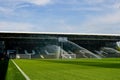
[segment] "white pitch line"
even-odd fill
[[[14,61],[13,59],[12,61],[17,68],[22,74],[25,78],[26,80],[30,80],[30,79],[22,70]]]

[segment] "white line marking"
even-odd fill
[[[26,80],[30,80],[30,79],[22,70],[14,61],[13,59],[12,61],[17,68],[22,74],[25,78]]]

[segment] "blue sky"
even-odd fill
[[[120,0],[0,0],[0,31],[18,31],[37,32],[56,32],[75,33],[93,33],[118,34],[120,33]]]

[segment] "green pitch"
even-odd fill
[[[120,80],[120,59],[118,58],[114,59],[82,59],[66,60],[45,60],[35,59],[31,60],[27,59],[22,59],[14,60],[23,71],[29,76],[31,80]]]
[[[6,79],[4,80],[25,80],[24,76],[23,76],[12,62],[13,61],[9,61],[8,66],[7,72],[6,75]]]

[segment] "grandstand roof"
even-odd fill
[[[53,35],[86,35],[90,36],[88,35],[93,36],[91,35],[96,36],[120,36],[120,34],[109,34],[95,33],[71,33],[57,32],[23,32],[19,31],[21,32],[17,31],[0,31],[0,33],[7,33],[20,34],[46,34],[50,35],[48,34]]]

